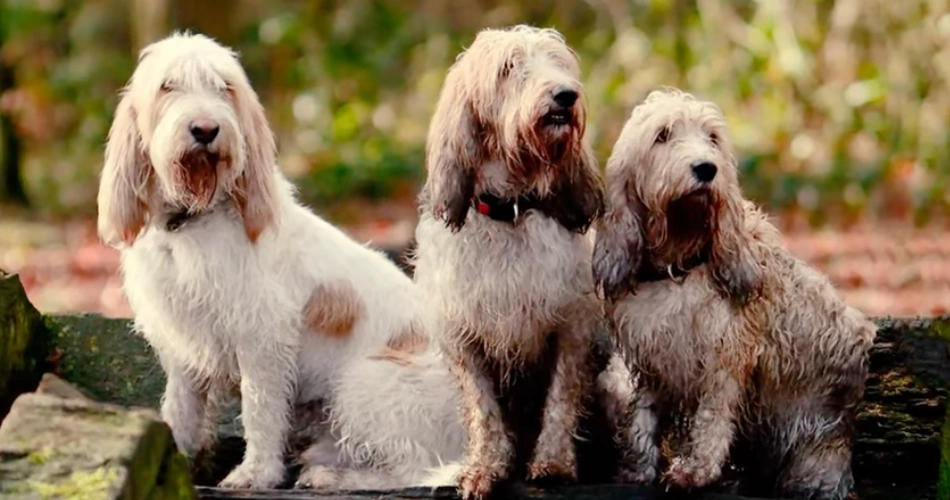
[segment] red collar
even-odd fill
[[[514,224],[527,210],[536,209],[542,209],[540,201],[538,198],[531,196],[521,196],[517,198],[500,198],[487,193],[484,193],[472,199],[472,206],[481,214],[495,220]]]

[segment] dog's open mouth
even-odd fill
[[[571,110],[567,109],[560,109],[551,111],[545,114],[542,120],[544,125],[549,126],[561,126],[570,124],[573,119],[573,114]]]

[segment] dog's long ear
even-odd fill
[[[441,220],[453,231],[459,231],[464,224],[475,189],[475,171],[481,151],[479,125],[470,95],[464,91],[467,83],[463,81],[466,72],[457,66],[451,70],[447,76],[430,125],[426,145],[426,163],[428,174],[423,190],[423,203],[428,205],[435,217]]]
[[[232,195],[241,215],[247,237],[253,244],[267,227],[277,222],[278,200],[275,172],[277,165],[276,142],[266,116],[265,111],[256,94],[248,83],[236,83],[231,89],[241,127],[245,135],[246,153],[246,167],[236,182],[236,187]]]
[[[97,226],[100,239],[110,246],[132,245],[147,222],[148,214],[148,185],[152,169],[142,147],[142,139],[136,123],[136,114],[127,91],[120,99],[109,131],[97,198],[98,215]]]
[[[553,207],[552,216],[563,226],[569,230],[580,233],[585,233],[591,225],[604,212],[604,189],[597,165],[596,159],[591,149],[585,144],[571,162],[565,175],[558,176],[553,192],[556,202]]]
[[[637,208],[642,206],[637,196],[633,180],[632,164],[636,161],[623,151],[611,155],[606,168],[606,213],[597,226],[592,260],[593,274],[596,287],[605,299],[613,299],[626,292],[635,293],[635,275],[640,266],[643,241],[641,214]]]
[[[713,281],[721,294],[738,306],[744,305],[761,294],[764,280],[764,270],[756,259],[752,250],[753,240],[745,225],[746,213],[739,188],[734,188],[733,192],[729,193],[723,201],[720,210],[720,214],[713,232],[710,265]]]

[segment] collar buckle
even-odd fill
[[[666,268],[667,274],[670,280],[677,284],[682,284],[686,279],[688,275],[688,271],[683,271],[681,275],[678,277],[674,274],[673,264],[668,264]],[[676,269],[682,271],[678,268]]]

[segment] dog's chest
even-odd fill
[[[725,325],[720,308],[722,304],[712,289],[704,286],[702,277],[692,275],[681,284],[669,280],[665,281],[640,284],[635,295],[626,297],[617,303],[613,311],[613,318],[618,329],[620,343],[637,369],[648,379],[670,391],[684,396],[693,392],[718,364],[716,353],[723,339]]]
[[[225,232],[213,231],[214,236],[197,236],[193,233],[171,234],[164,233],[142,239],[134,248],[123,253],[122,262],[126,293],[142,332],[153,346],[184,364],[205,369],[231,371],[235,366],[235,346],[240,335],[249,335],[257,328],[261,334],[270,326],[261,324],[259,312],[273,306],[269,301],[268,284],[262,280],[261,267],[252,253],[250,246]]]
[[[491,337],[490,343],[499,347],[516,347],[521,344],[538,342],[538,337],[549,332],[563,321],[566,309],[592,290],[589,243],[582,237],[563,230],[552,219],[530,212],[515,226],[492,220],[473,212],[469,214],[465,225],[459,233],[453,233],[432,218],[424,218],[417,229],[418,250],[415,279],[445,313],[451,323]]]

